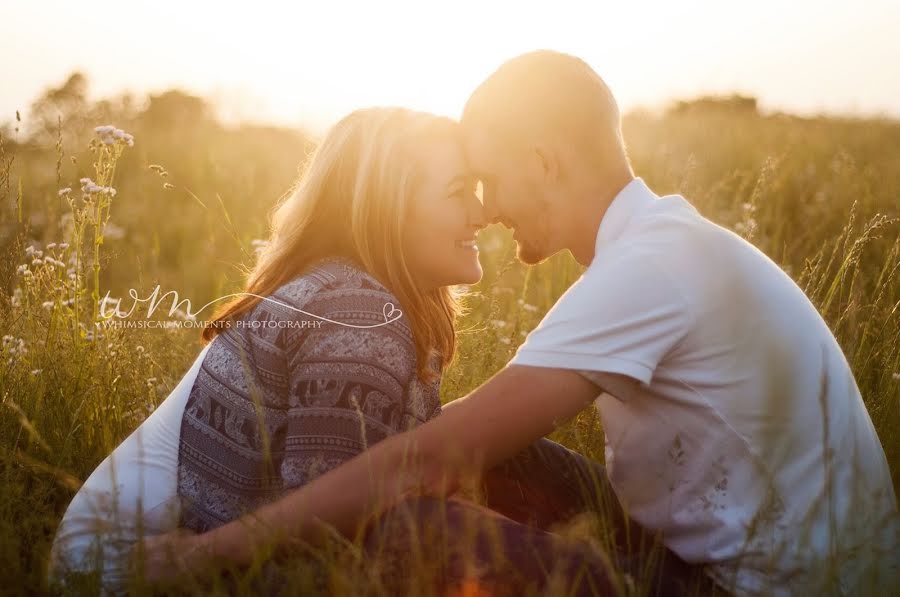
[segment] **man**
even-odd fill
[[[179,545],[198,561],[213,554],[246,564],[256,544],[271,539],[274,525],[290,536],[311,536],[319,520],[351,533],[382,498],[393,504],[414,489],[433,494],[452,493],[465,469],[487,470],[518,453],[595,401],[604,421],[607,479],[625,511],[646,530],[660,533],[669,551],[701,569],[723,589],[740,595],[878,592],[896,584],[897,506],[887,462],[847,362],[828,327],[797,285],[765,255],[732,233],[704,219],[683,197],[658,197],[632,172],[622,139],[618,107],[606,84],[583,61],[563,54],[545,51],[524,54],[504,64],[473,93],[462,114],[471,162],[483,174],[487,217],[514,229],[520,260],[534,264],[566,248],[587,268],[530,335],[507,367],[470,395],[449,405],[441,416],[409,433],[386,440],[355,460],[245,519]]]

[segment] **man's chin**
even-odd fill
[[[517,258],[523,263],[529,265],[535,265],[545,260],[548,256],[531,245],[517,241]]]

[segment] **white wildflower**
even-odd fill
[[[111,240],[116,240],[121,239],[125,237],[125,231],[123,228],[116,225],[112,223],[108,222],[104,228],[103,233],[104,238]]]
[[[493,327],[498,329],[503,328],[507,325],[507,322],[503,320],[495,319],[490,322]]]
[[[69,244],[67,243],[61,243],[58,245],[60,250],[66,250],[69,246]]]
[[[37,267],[43,264],[43,260],[39,258],[35,258],[37,259],[33,259],[31,263],[32,266]]]
[[[525,311],[531,312],[533,313],[538,311],[538,307],[534,305],[524,303],[523,302],[522,307]]]
[[[893,380],[900,380],[900,372],[896,373],[893,373],[892,376]]]
[[[126,144],[127,146],[132,147],[134,143],[134,136],[112,125],[102,125],[104,126],[99,126],[94,129],[100,138],[101,142],[107,145],[112,145],[120,141]]]
[[[89,178],[81,178],[82,186],[82,192],[89,194],[102,192],[104,188],[93,181]]]
[[[41,374],[42,373],[42,369],[34,369],[29,373],[33,376],[37,376]]]
[[[503,344],[508,345],[512,344],[511,343],[511,340],[507,337],[500,337],[502,338],[498,338],[498,341]]]
[[[25,252],[26,256],[30,256],[33,254],[35,249],[34,249],[33,245],[28,245],[30,246],[26,247]]]
[[[72,189],[70,187],[66,187],[61,189],[58,191],[58,196],[63,197],[63,196],[67,196],[70,194]]]
[[[54,302],[52,301],[46,301],[42,303],[42,307],[46,310],[52,310],[54,306]]]
[[[18,266],[17,270],[16,270],[18,275],[22,275],[25,273],[24,272],[28,271],[28,265],[24,264]]]
[[[262,254],[265,251],[269,244],[268,241],[260,239],[255,239],[251,241],[251,245],[253,248],[255,253],[258,255]]]
[[[57,246],[56,243],[49,243],[45,248],[48,250],[54,249]]]

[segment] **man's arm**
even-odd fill
[[[464,473],[479,473],[514,455],[584,409],[598,395],[597,387],[578,373],[568,370],[520,366],[508,366],[490,380],[434,419],[410,432],[388,438],[352,460],[255,512],[205,534],[179,540],[189,542],[177,546],[152,539],[147,541],[147,574],[152,578],[163,578],[172,574],[167,551],[176,549],[183,566],[195,570],[209,558],[222,559],[237,565],[248,565],[259,547],[286,543],[297,539],[314,540],[324,524],[347,534],[353,534],[369,516],[395,504],[411,492],[439,494],[453,493]]]

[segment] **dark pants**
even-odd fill
[[[388,594],[419,594],[435,591],[463,595],[612,595],[635,592],[658,596],[709,595],[716,589],[697,566],[689,565],[663,546],[658,539],[626,516],[611,489],[603,466],[545,438],[489,472],[484,477],[485,508],[461,499],[410,498],[384,514],[370,527],[365,546]]]

